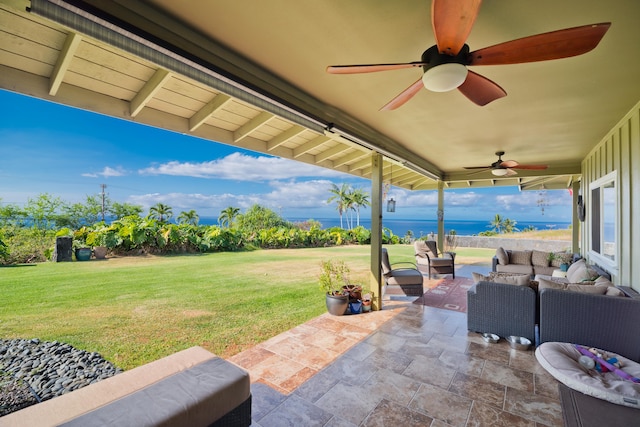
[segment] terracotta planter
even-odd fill
[[[107,251],[107,247],[101,246],[96,246],[98,247],[94,247],[93,252],[95,258],[98,259],[105,259],[106,257]]]
[[[341,295],[335,296],[326,294],[326,306],[329,313],[333,315],[339,316],[344,315],[348,307],[349,299],[348,295]]]

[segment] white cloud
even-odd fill
[[[161,175],[184,176],[211,179],[215,178],[232,180],[261,182],[304,177],[332,177],[345,176],[342,173],[292,160],[274,157],[262,156],[255,157],[239,153],[233,153],[221,159],[197,163],[173,161],[139,170],[140,175]]]
[[[87,177],[93,178],[104,177],[104,178],[124,176],[127,175],[127,171],[121,167],[113,168],[106,166],[102,172],[88,173],[83,173],[82,176]]]

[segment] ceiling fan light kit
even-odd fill
[[[423,83],[426,89],[435,92],[446,92],[457,88],[466,80],[468,72],[467,68],[464,65],[456,63],[447,63],[429,69],[425,72],[422,78]]]
[[[494,176],[506,176],[508,173],[508,169],[496,168],[497,169],[492,169],[491,172]]]

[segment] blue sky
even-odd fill
[[[370,184],[368,180],[289,160],[270,156],[108,117],[0,90],[0,203],[21,205],[42,193],[48,193],[71,203],[84,201],[86,196],[101,193],[100,184],[106,184],[110,200],[142,205],[147,213],[148,207],[160,202],[170,205],[176,217],[181,211],[195,209],[201,217],[217,217],[221,209],[231,206],[244,210],[255,203],[274,209],[286,218],[337,218],[335,206],[327,204],[331,183],[346,183],[369,191]],[[466,220],[489,220],[497,213],[517,221],[570,222],[572,198],[566,190],[547,191],[544,216],[537,205],[540,195],[534,191],[521,192],[514,186],[497,188],[445,190],[445,219]],[[437,191],[409,191],[394,187],[389,192],[398,204],[394,215],[399,219],[436,219]],[[366,208],[360,212],[365,218],[371,214]]]

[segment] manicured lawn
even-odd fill
[[[311,249],[260,250],[251,252],[222,253],[157,257],[153,256],[112,258],[102,261],[63,263],[45,263],[36,265],[0,268],[0,338],[36,338],[49,341],[58,340],[89,351],[96,351],[123,369],[129,369],[194,345],[200,345],[223,357],[228,357],[321,314],[326,311],[323,295],[317,283],[321,259],[344,259],[351,268],[353,280],[368,283],[369,245]],[[488,263],[495,250],[462,248],[457,250],[459,262],[482,260]],[[406,245],[389,246],[392,262],[413,261],[413,247]]]

